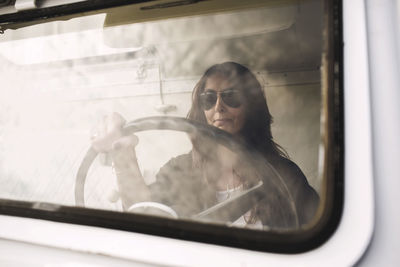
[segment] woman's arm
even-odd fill
[[[116,175],[119,192],[123,207],[124,210],[128,210],[132,205],[138,202],[149,201],[151,200],[150,193],[149,189],[145,183],[139,168],[134,147],[130,145],[128,146],[124,146],[117,149],[113,149],[111,152],[111,156],[112,158],[114,171]]]
[[[96,134],[92,139],[92,146],[97,152],[104,153],[110,153],[112,158],[114,171],[117,177],[117,182],[124,211],[126,210],[135,203],[150,200],[150,193],[148,188],[144,181],[138,165],[135,151],[135,147],[138,143],[138,139],[135,135],[125,136],[122,135],[122,128],[126,122],[118,113],[114,113],[105,117]]]

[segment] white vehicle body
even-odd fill
[[[400,147],[400,106],[398,102],[400,98],[400,1],[380,0],[344,0],[343,4],[344,100],[344,138],[345,142],[344,167],[344,203],[341,221],[332,236],[317,248],[299,254],[284,254],[249,250],[110,229],[4,215],[0,215],[0,266],[147,266],[155,265],[178,266],[388,266],[398,266],[400,262],[400,213],[398,207],[400,182],[397,151]]]

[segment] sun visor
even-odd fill
[[[269,4],[255,9],[234,10],[229,12],[222,12],[197,16],[195,13],[185,17],[173,17],[173,13],[183,15],[173,8],[166,8],[163,12],[143,7],[133,6],[130,8],[116,10],[107,14],[104,25],[104,41],[107,46],[118,48],[135,48],[172,43],[193,42],[206,39],[211,40],[227,39],[271,32],[281,31],[289,28],[295,23],[297,10],[297,6],[280,4],[274,5]],[[145,15],[148,11],[147,17],[160,18],[170,15],[167,19],[148,21],[140,21]]]

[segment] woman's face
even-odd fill
[[[239,96],[240,104],[238,107],[238,102],[232,101],[237,104],[233,104],[229,100],[233,98],[237,98],[237,94],[241,94],[236,85],[231,82],[224,76],[220,74],[216,74],[211,76],[207,79],[203,93],[211,95],[216,93],[217,97],[215,104],[210,108],[205,110],[204,113],[208,124],[218,128],[234,135],[238,133],[243,128],[245,121],[245,114],[246,104],[243,100],[243,98]],[[221,95],[222,92],[226,93]],[[223,99],[227,102],[226,104]]]

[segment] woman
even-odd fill
[[[192,105],[187,118],[194,121],[214,126],[230,134],[240,142],[245,143],[249,149],[257,151],[272,168],[276,174],[275,180],[268,177],[259,169],[246,163],[246,159],[238,158],[238,154],[201,136],[192,137],[193,150],[188,154],[172,159],[159,170],[156,182],[148,187],[142,181],[133,147],[137,144],[136,136],[122,137],[121,130],[125,120],[115,113],[110,117],[108,130],[105,135],[93,141],[93,147],[99,151],[111,151],[124,207],[127,208],[137,201],[157,201],[172,207],[182,216],[190,216],[229,198],[263,181],[263,197],[238,219],[232,223],[236,224],[283,229],[299,227],[309,222],[315,213],[319,200],[318,195],[309,185],[304,175],[294,162],[289,160],[282,148],[273,141],[271,130],[272,117],[269,111],[261,85],[249,69],[237,63],[227,62],[209,67],[193,90]]]

